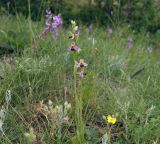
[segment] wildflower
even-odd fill
[[[70,39],[74,39],[75,35],[74,37],[74,33],[70,32],[69,31],[68,38]]]
[[[112,34],[113,31],[111,27],[108,28],[108,33],[111,34]]]
[[[128,40],[127,47],[130,48],[134,45],[132,43],[133,41],[133,40],[129,35]]]
[[[75,61],[75,64],[78,70],[80,68],[79,76],[82,78],[86,76],[86,72],[84,71],[84,67],[85,69],[88,65],[89,64],[85,63],[83,59],[79,59],[81,60],[79,62]]]
[[[49,107],[50,105],[51,107],[53,103],[50,99],[48,102]]]
[[[148,47],[147,49],[148,53],[152,53],[153,49],[152,47]]]
[[[60,16],[60,15],[56,16],[53,16],[53,20],[52,27],[53,29],[57,29],[57,27],[62,25],[62,20]]]
[[[80,52],[81,49],[77,46],[75,42],[72,42],[70,47],[67,49],[70,51],[75,51]]]
[[[48,108],[49,110],[53,109],[53,103],[50,99],[48,102]]]
[[[46,21],[46,27],[42,33],[41,32],[40,38],[43,39],[46,37],[47,33],[51,31],[51,26],[48,21],[47,23]]]
[[[57,39],[59,33],[59,29],[58,28],[63,25],[61,24],[63,23],[61,18],[59,14],[58,16],[53,16],[53,20],[52,27],[53,31],[52,35],[55,40]]]
[[[74,31],[77,31],[78,30],[78,26],[75,26],[74,29]]]
[[[82,78],[86,76],[88,74],[86,72],[82,71],[80,71],[79,76]]]
[[[72,20],[71,21],[72,26],[75,26],[76,24],[76,22]]]
[[[80,30],[78,29],[75,33],[69,32],[68,37],[70,39],[74,40],[75,38],[75,40],[79,38]]]
[[[50,25],[52,16],[51,14],[45,21],[45,25],[47,26],[51,26],[51,23]]]
[[[81,60],[79,62],[75,61],[75,63],[77,67],[78,68],[87,67],[88,65],[89,64],[85,63],[83,59],[79,59]]]
[[[80,30],[78,26],[77,26],[75,21],[71,20],[72,29],[74,34],[78,32],[79,34],[79,30]]]
[[[109,115],[106,120],[109,124],[115,124],[117,120],[115,117]]]
[[[52,14],[50,10],[48,8],[46,11],[46,19],[45,23],[46,27],[45,27],[43,32],[41,33],[40,38],[43,39],[44,39],[47,34],[47,33],[51,31],[51,22]]]
[[[63,23],[61,18],[60,15],[54,16],[52,14],[50,10],[48,8],[46,11],[46,22],[45,23],[46,27],[45,27],[43,32],[41,33],[40,38],[43,39],[44,39],[47,34],[47,33],[52,32],[53,32],[52,35],[53,33],[53,38],[56,39],[58,35],[59,29],[58,31],[58,27],[62,25],[62,23]]]
[[[52,16],[51,10],[49,9],[50,8],[46,9],[46,18],[48,18]]]

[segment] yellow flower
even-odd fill
[[[110,116],[108,116],[106,121],[111,124],[115,124],[117,120],[116,118],[109,115]]]

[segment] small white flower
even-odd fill
[[[48,103],[49,106],[53,106],[51,105],[53,104],[51,100],[49,100]]]

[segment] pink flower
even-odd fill
[[[61,15],[53,16],[50,10],[48,8],[46,11],[46,20],[45,25],[46,25],[43,31],[40,36],[41,39],[44,39],[47,34],[47,33],[52,32],[53,37],[55,40],[58,36],[59,31],[58,27],[62,25],[62,20],[60,16]]]
[[[132,44],[133,40],[132,37],[129,36],[128,39],[127,47],[130,48],[133,46],[133,42]]]
[[[80,52],[81,49],[74,43],[76,42],[72,42],[70,47],[67,49],[70,51],[75,51]]]
[[[58,28],[57,27],[62,25],[62,20],[60,16],[60,15],[56,16],[53,16],[53,20],[52,27],[54,29]]]
[[[82,78],[86,76],[87,75],[84,71],[80,71],[79,76]]]
[[[52,26],[48,25],[41,34],[40,37],[42,40],[44,39],[47,34],[47,33],[51,31],[51,27]]]
[[[108,28],[108,33],[111,34],[112,34],[113,31],[111,27]]]
[[[75,61],[75,63],[77,67],[78,68],[87,67],[88,65],[89,64],[85,63],[83,59],[79,59],[81,60],[79,62]]]

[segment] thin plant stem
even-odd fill
[[[77,68],[75,64],[74,66],[74,89],[75,105],[75,115],[77,130],[77,137],[78,141],[80,144],[84,143],[84,127],[82,115],[82,102],[83,104],[82,99],[82,80],[80,80],[80,96],[78,96],[77,91],[77,81],[76,77],[77,73]]]

